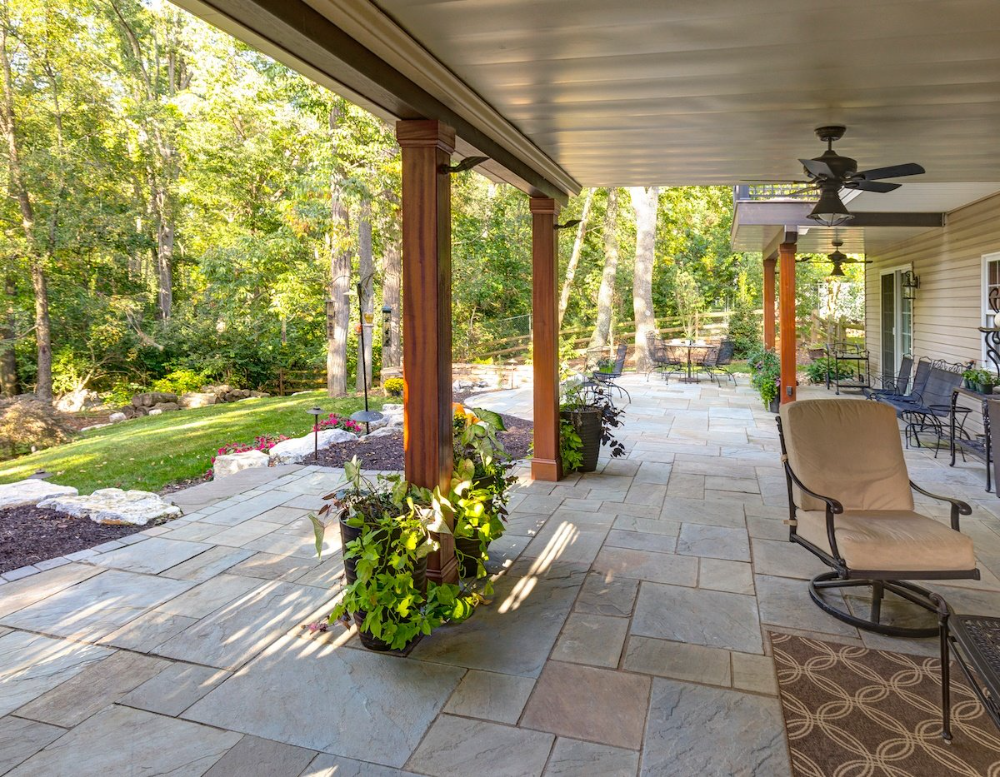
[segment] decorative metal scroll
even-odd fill
[[[984,327],[978,330],[983,333],[987,356],[993,364],[999,378],[1000,376],[1000,329],[996,324],[996,317],[1000,310],[1000,287],[991,287],[988,293],[988,301],[994,325],[992,328]]]

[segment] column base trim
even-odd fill
[[[531,475],[534,480],[549,482],[558,482],[562,476],[560,462],[554,459],[549,459],[533,458],[531,461]]]
[[[428,567],[426,574],[428,580],[437,584],[448,583],[457,584],[459,580],[459,570],[456,556],[453,553],[445,563],[442,569],[432,569]]]

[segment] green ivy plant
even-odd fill
[[[564,472],[569,473],[574,471],[582,465],[583,461],[582,449],[583,445],[581,438],[572,422],[566,419],[560,419],[560,456]]]
[[[773,351],[758,347],[748,357],[748,365],[751,370],[751,383],[758,392],[765,406],[769,406],[778,397],[780,389],[780,361],[778,355]]]
[[[468,617],[481,597],[477,594],[464,592],[456,585],[427,582],[424,588],[413,576],[422,559],[440,546],[433,534],[449,533],[445,513],[455,510],[453,504],[436,489],[432,491],[409,484],[398,475],[380,476],[375,484],[362,476],[357,458],[345,464],[346,488],[328,496],[319,516],[310,515],[315,534],[317,553],[321,556],[326,527],[324,517],[335,510],[338,516],[342,510],[346,511],[345,524],[361,530],[358,538],[347,543],[342,554],[355,562],[357,579],[345,589],[344,595],[328,617],[331,624],[349,614],[358,624],[359,629],[388,644],[391,649],[402,649],[420,635],[426,635],[446,621],[461,621]]]

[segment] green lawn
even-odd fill
[[[84,433],[72,443],[45,450],[0,464],[0,484],[25,478],[40,469],[52,473],[51,482],[77,487],[83,494],[102,487],[132,488],[155,491],[172,482],[204,474],[216,449],[227,443],[251,442],[255,436],[265,434],[300,436],[311,430],[312,418],[304,411],[318,404],[325,411],[348,415],[364,406],[361,396],[331,400],[322,390],[289,397],[254,399],[136,419]],[[372,397],[370,407],[379,408],[384,400]]]

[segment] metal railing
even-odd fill
[[[740,184],[734,187],[734,198],[736,202],[783,200],[816,200],[818,196],[813,189],[806,188],[804,185],[791,183],[787,184],[776,183],[778,184]]]

